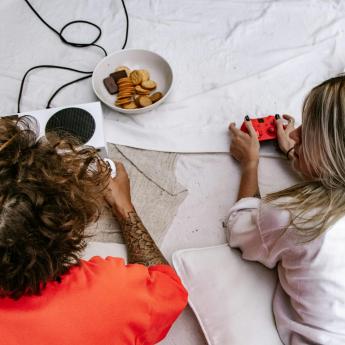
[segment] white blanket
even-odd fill
[[[128,48],[141,48],[155,51],[167,58],[171,64],[175,75],[175,85],[169,100],[155,111],[143,115],[125,116],[103,107],[106,119],[106,139],[113,143],[149,149],[182,152],[227,152],[229,143],[227,132],[228,122],[233,121],[240,125],[245,114],[262,116],[266,114],[289,113],[300,119],[301,104],[305,95],[313,85],[344,70],[345,58],[343,51],[345,20],[345,2],[333,0],[173,0],[126,0],[130,23]],[[167,256],[177,249],[215,245],[225,241],[221,224],[236,197],[239,180],[238,166],[227,156],[222,155],[183,155],[178,163],[177,174],[180,183],[189,189],[188,197],[181,206],[169,231],[162,244],[162,249]],[[23,0],[1,0],[0,6],[0,114],[15,113],[21,77],[27,69],[38,64],[53,64],[91,71],[102,57],[102,52],[96,48],[79,49],[66,46],[35,17]],[[51,0],[30,0],[47,22],[59,30],[69,21],[80,19],[91,20],[102,27],[103,34],[99,43],[110,53],[122,47],[125,31],[125,18],[120,0]],[[76,73],[56,70],[40,70],[30,74],[24,89],[21,111],[44,108],[49,98],[59,86],[80,76]],[[292,183],[294,177],[286,173],[285,161],[274,159],[261,160],[259,179],[261,192],[265,193]],[[163,345],[205,345],[195,322],[187,310],[174,326]],[[86,103],[96,100],[89,80],[69,87],[57,96],[51,106]],[[66,31],[71,40],[87,42],[89,37],[94,37],[95,31],[87,27],[79,26]]]
[[[241,125],[245,114],[256,116],[279,113],[291,113],[299,120],[302,101],[305,95],[313,85],[344,70],[345,58],[343,52],[345,3],[341,1],[319,0],[308,1],[280,0],[250,0],[236,1],[226,0],[152,1],[126,0],[130,23],[128,48],[142,48],[159,52],[171,63],[175,76],[174,90],[168,101],[156,110],[143,115],[125,116],[104,107],[106,119],[106,137],[109,142],[147,149],[180,152],[227,152],[229,143],[226,127],[231,120]],[[22,0],[2,0],[0,6],[0,113],[15,112],[20,80],[27,68],[37,64],[58,64],[91,71],[102,56],[101,50],[94,48],[79,49],[63,45],[57,36],[45,27]],[[67,1],[61,0],[48,1],[32,0],[32,4],[53,27],[59,29],[70,20],[82,19],[91,20],[102,27],[103,33],[100,43],[109,53],[121,49],[125,31],[125,18],[120,1],[102,0]],[[22,111],[43,108],[52,94],[61,84],[80,76],[74,72],[41,70],[32,72],[24,89]],[[95,99],[89,80],[67,88],[55,100],[51,106],[56,106],[89,102]],[[72,40],[85,42],[95,35],[96,30],[80,25],[66,30],[66,35]]]

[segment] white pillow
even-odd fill
[[[83,260],[88,260],[92,257],[95,256],[99,256],[103,258],[106,258],[107,256],[118,257],[124,258],[125,262],[127,262],[127,250],[125,245],[123,244],[114,243],[96,242],[88,242],[87,246],[82,256]]]
[[[278,345],[282,344],[277,332],[272,311],[272,301],[277,279],[275,271],[268,270],[260,264],[242,260],[239,251],[232,249],[227,245],[196,249],[181,250],[174,253],[173,262],[175,268],[189,293],[189,303],[196,315],[209,345],[253,345],[261,344]]]

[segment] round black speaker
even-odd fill
[[[82,144],[84,144],[90,140],[94,133],[96,124],[94,119],[90,113],[83,109],[77,108],[65,108],[55,113],[48,121],[46,125],[45,131],[48,138],[51,131],[55,133],[62,138],[67,135],[71,135],[76,138]]]

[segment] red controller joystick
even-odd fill
[[[275,123],[275,116],[271,115],[261,118],[256,118],[250,119],[255,130],[258,136],[258,140],[261,141],[273,140],[277,139],[277,133]],[[248,131],[245,123],[244,121],[240,129],[244,132],[248,133]]]

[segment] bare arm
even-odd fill
[[[245,165],[247,166],[242,167],[242,172],[239,190],[237,200],[240,200],[241,198],[248,197],[260,197],[260,194],[258,184],[258,163],[254,162],[250,164]]]
[[[119,220],[122,232],[123,238],[127,247],[128,253],[128,263],[139,263],[148,266],[160,264],[169,264],[156,245],[151,236],[143,224],[131,202],[130,189],[130,185],[127,173],[124,167],[121,163],[116,163],[117,172],[117,176],[109,182],[109,189],[105,197],[112,209],[115,216]]]
[[[230,150],[231,155],[240,162],[242,173],[241,180],[237,200],[246,197],[260,197],[260,193],[258,185],[258,173],[259,151],[260,145],[255,131],[249,118],[245,117],[246,121],[245,122],[248,130],[248,134],[238,130],[233,122],[229,128],[232,139]],[[294,140],[290,138],[290,134],[294,129],[294,119],[291,115],[284,114],[283,117],[289,123],[284,127],[283,121],[278,114],[276,117],[277,137],[280,149],[286,154],[288,153],[288,159],[292,159],[293,155]]]
[[[242,173],[237,200],[246,197],[260,197],[260,194],[258,184],[258,175],[259,153],[260,145],[255,131],[249,118],[246,117],[246,121],[245,122],[249,133],[245,133],[236,127],[234,123],[230,124],[229,128],[232,140],[230,150],[231,155],[240,163]]]

